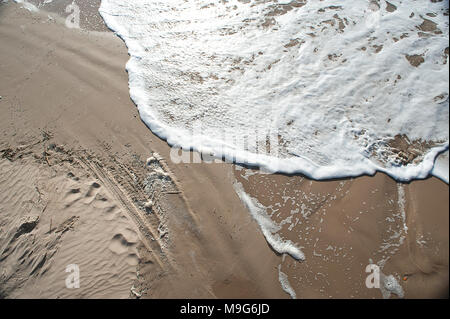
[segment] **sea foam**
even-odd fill
[[[99,12],[109,27],[125,41],[131,55],[127,65],[131,97],[138,107],[142,119],[153,132],[173,145],[225,157],[229,160],[261,167],[273,172],[300,173],[314,179],[339,178],[384,172],[400,181],[426,178],[431,173],[448,182],[448,165],[433,166],[439,153],[448,151],[449,83],[448,58],[448,1],[434,3],[427,0],[405,1],[396,0],[386,1],[343,0],[305,1],[137,0],[133,1],[103,0]]]
[[[254,220],[258,223],[266,240],[269,244],[277,253],[289,255],[300,262],[305,259],[303,252],[292,241],[283,239],[278,233],[281,229],[280,225],[276,224],[267,213],[266,208],[244,191],[242,184],[236,181],[234,184],[234,188],[241,200],[246,206]]]

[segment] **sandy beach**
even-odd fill
[[[81,11],[88,12],[80,29],[69,29],[64,24],[64,1],[46,11],[31,12],[10,1],[0,5],[0,298],[354,298],[448,298],[449,232],[449,192],[447,184],[436,178],[402,184],[381,173],[373,176],[319,182],[297,175],[266,174],[238,165],[223,163],[176,164],[170,160],[171,147],[154,135],[141,120],[137,109],[130,97],[125,66],[129,57],[124,42],[105,27],[97,11],[100,1],[93,1]],[[304,261],[276,253],[267,241],[259,225],[236,190],[237,185],[256,201],[267,208],[267,212],[280,227],[279,235],[297,245],[305,255]],[[401,295],[385,289],[367,289],[366,284],[366,266],[373,263],[381,266],[382,276],[393,276],[403,289]],[[80,267],[80,289],[68,289],[66,285],[67,267],[74,264]]]

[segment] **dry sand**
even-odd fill
[[[435,178],[402,186],[383,175],[331,182],[312,182],[300,176],[260,175],[226,164],[174,164],[168,160],[170,149],[166,143],[153,135],[140,120],[136,108],[129,98],[125,65],[129,56],[122,41],[103,28],[92,6],[83,30],[66,29],[56,14],[30,13],[14,3],[0,5],[0,297],[11,298],[187,298],[289,298],[279,283],[279,270],[286,275],[298,298],[353,297],[357,298],[382,297],[380,290],[370,290],[365,287],[365,268],[371,258],[376,263],[383,262],[383,274],[396,276],[405,291],[405,297],[447,297],[448,291],[448,186]],[[248,192],[266,206],[281,204],[274,218],[277,222],[284,220],[300,207],[292,218],[297,225],[285,224],[281,234],[304,248],[306,260],[300,263],[287,256],[278,256],[270,247],[233,188],[236,178]],[[80,289],[65,288],[66,268],[70,263],[79,265],[81,278]],[[399,200],[400,188],[406,193],[404,209]]]

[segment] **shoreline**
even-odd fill
[[[338,196],[354,198],[333,205],[321,218],[329,218],[328,232],[315,233],[315,238],[341,244],[344,251],[362,238],[366,238],[375,252],[387,234],[380,234],[388,225],[373,228],[376,234],[366,234],[379,219],[388,217],[380,207],[372,211],[374,217],[363,221],[360,229],[363,234],[347,237],[341,233],[333,234],[333,230],[343,229],[343,214],[331,214],[341,209],[356,213],[363,199],[373,203],[394,201],[393,214],[399,214],[398,183],[380,172],[374,176],[323,182],[312,181],[300,176],[259,176],[231,164],[174,164],[170,162],[170,147],[151,132],[140,119],[135,106],[129,98],[128,79],[124,66],[128,58],[126,47],[112,32],[101,33],[67,29],[57,23],[37,17],[15,5],[3,5],[0,36],[5,45],[0,50],[2,61],[0,68],[4,78],[0,86],[3,133],[0,142],[3,165],[38,165],[39,169],[51,172],[53,164],[58,167],[56,175],[66,181],[67,170],[90,174],[83,182],[92,187],[92,178],[107,191],[102,195],[115,205],[128,220],[126,228],[132,229],[141,238],[140,242],[126,239],[119,242],[137,250],[138,265],[131,261],[128,269],[135,267],[138,274],[129,282],[128,297],[157,298],[289,298],[279,282],[282,273],[287,277],[298,298],[327,298],[331,297],[382,298],[379,290],[362,290],[365,267],[372,255],[361,247],[354,255],[352,270],[342,273],[337,264],[314,256],[328,251],[317,251],[303,243],[306,259],[303,263],[275,254],[265,240],[257,223],[253,220],[233,188],[236,179],[243,184],[247,193],[267,207],[285,200],[281,198],[266,201],[270,194],[284,190],[288,191],[295,185],[315,198],[327,191],[326,197]],[[428,238],[427,243],[443,242],[437,253],[418,245],[414,254],[399,250],[394,261],[386,265],[386,275],[393,273],[399,278],[407,271],[410,276],[404,289],[406,298],[439,297],[442,282],[448,286],[448,228],[434,229],[439,223],[448,225],[448,185],[432,178],[407,184],[407,218],[409,229],[432,229],[437,233]],[[141,187],[151,173],[163,171],[156,180],[169,190],[155,201],[151,197],[157,189]],[[49,267],[40,284],[51,284],[48,273],[67,259],[55,252],[54,259],[44,261]],[[427,280],[427,272],[411,266],[410,257],[427,256],[426,270],[435,274],[433,280]],[[301,231],[296,224],[294,233],[283,228],[281,235],[295,243]],[[294,207],[282,207],[275,221],[279,223],[288,218]],[[123,230],[107,244],[117,253],[124,251],[115,239],[125,237]],[[368,196],[374,187],[386,188],[386,195]],[[39,233],[39,227],[48,229],[49,220],[41,218],[33,232]],[[435,215],[430,221],[424,220],[427,207],[433,207]],[[311,280],[309,273],[319,270],[324,280]],[[87,224],[93,221],[89,214],[80,215],[80,221]],[[93,213],[98,209],[95,201],[83,209]],[[300,204],[306,199],[292,193],[293,203]],[[146,159],[153,156],[162,158],[149,166]],[[345,192],[337,189],[340,182],[347,184]],[[77,223],[72,233],[68,229],[65,234],[77,233]],[[6,184],[0,184],[3,192],[7,193]],[[394,223],[398,228],[403,224],[398,220]],[[439,204],[431,201],[438,196]],[[57,211],[45,210],[50,215]],[[149,207],[154,213],[146,214]],[[25,146],[36,143],[31,149]]]

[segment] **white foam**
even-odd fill
[[[247,207],[252,217],[259,225],[266,240],[273,249],[280,254],[287,254],[298,260],[304,260],[305,258],[303,253],[292,241],[283,239],[277,232],[282,228],[274,222],[267,213],[266,208],[254,198],[253,198],[244,191],[242,184],[236,181],[234,185],[235,190],[241,200]]]
[[[355,176],[382,171],[401,181],[427,177],[432,170],[437,153],[448,149],[448,70],[443,53],[448,44],[448,18],[442,14],[449,2],[431,3],[427,0],[415,1],[390,1],[398,10],[388,13],[386,1],[380,1],[380,9],[366,1],[341,0],[309,1],[303,7],[295,8],[280,16],[276,10],[282,10],[290,1],[247,3],[235,0],[226,1],[140,0],[133,1],[103,0],[99,11],[109,27],[125,40],[131,57],[127,65],[131,97],[138,106],[142,119],[154,132],[170,144],[224,156],[228,159],[286,173],[302,173],[314,179],[324,179]],[[410,140],[422,139],[443,142],[426,154],[420,163],[401,166],[387,153],[386,141],[398,134],[406,134]],[[422,17],[434,22],[442,34],[429,33],[420,37],[418,26],[424,21]],[[269,140],[273,146],[281,139],[285,142],[281,149],[267,151],[257,147],[252,139],[259,135],[259,146]],[[425,61],[418,67],[411,66],[405,55],[423,55]],[[198,138],[194,138],[194,123],[201,123],[202,129]],[[300,44],[289,46],[295,38]],[[434,18],[425,13],[436,13]]]
[[[279,281],[283,290],[288,294],[290,295],[292,299],[297,299],[296,293],[295,291],[290,284],[287,275],[281,271],[281,266],[280,264],[278,268],[279,274]]]
[[[36,13],[34,12],[39,12],[39,10],[35,5],[24,0],[13,0],[17,3],[21,4],[23,8],[31,12]]]

